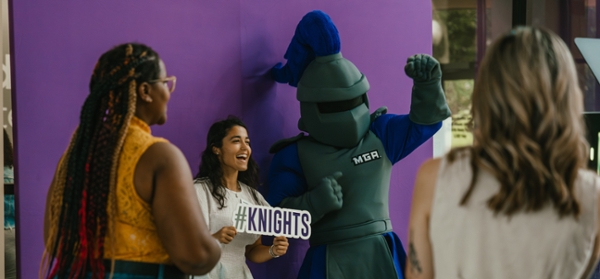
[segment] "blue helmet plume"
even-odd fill
[[[319,10],[314,10],[305,15],[301,20],[297,26],[293,37],[284,56],[287,62],[284,67],[280,62],[272,68],[272,74],[275,80],[280,83],[288,83],[292,86],[297,87],[299,81],[306,67],[314,60],[316,56],[324,56],[339,53],[341,44],[338,31],[331,19],[327,14]]]

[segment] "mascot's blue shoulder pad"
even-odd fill
[[[291,138],[283,139],[278,141],[271,146],[269,150],[269,153],[273,154],[278,152],[284,148],[296,142],[304,137],[305,137],[304,133],[301,133],[296,136]]]
[[[377,110],[370,115],[370,119],[371,123],[375,121],[375,119],[376,119],[380,116],[387,113],[388,108],[384,106],[377,109]]]

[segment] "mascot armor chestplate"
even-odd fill
[[[308,186],[308,192],[318,185],[322,178],[339,170],[344,174],[338,181],[342,188],[343,198],[343,207],[339,210],[328,213],[323,218],[312,225],[311,245],[327,244],[359,237],[391,231],[392,227],[389,219],[388,194],[392,164],[387,157],[382,143],[372,132],[368,131],[366,136],[353,148],[338,148],[320,143],[309,137],[305,137],[298,141],[299,158]]]

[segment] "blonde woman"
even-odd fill
[[[574,62],[569,50],[559,37],[544,29],[524,27],[512,31],[497,40],[487,52],[477,78],[472,98],[472,108],[475,142],[473,146],[452,150],[447,156],[424,163],[418,173],[414,189],[409,228],[409,240],[406,272],[407,278],[530,278],[584,278],[590,274],[598,259],[599,190],[600,180],[596,174],[585,169],[588,152],[582,115],[583,109],[582,93],[579,87]]]

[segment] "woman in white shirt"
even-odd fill
[[[258,182],[258,165],[251,157],[252,153],[248,134],[245,124],[238,118],[231,116],[226,119],[215,123],[210,127],[207,137],[207,146],[203,152],[200,167],[195,180],[196,192],[211,233],[222,245],[222,251],[220,263],[208,274],[208,278],[216,279],[235,278],[254,278],[245,262],[246,258],[254,263],[261,263],[283,255],[287,252],[288,242],[287,238],[280,236],[274,238],[273,245],[267,246],[262,244],[260,235],[244,233],[238,233],[233,225],[233,216],[238,204],[245,203],[263,206],[270,206],[256,189]]]

